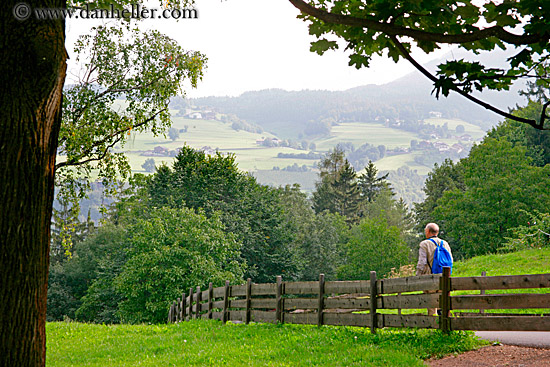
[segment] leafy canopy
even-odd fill
[[[75,46],[76,61],[81,62],[82,68],[77,84],[66,86],[64,93],[62,123],[59,137],[58,160],[56,167],[56,183],[61,189],[60,194],[69,198],[75,203],[84,196],[89,186],[88,180],[94,170],[105,185],[127,179],[130,174],[130,167],[124,153],[118,152],[132,137],[132,133],[150,131],[156,135],[163,133],[171,124],[168,106],[171,97],[184,93],[183,86],[186,81],[194,88],[203,75],[207,58],[199,52],[186,51],[174,40],[154,30],[143,31],[125,24],[112,27],[99,26],[78,39]]]
[[[527,79],[540,86],[548,86],[550,51],[550,13],[540,0],[504,1],[490,1],[480,4],[474,1],[448,1],[438,0],[404,1],[391,0],[379,1],[356,0],[352,1],[332,0],[288,0],[303,13],[299,16],[309,23],[309,33],[319,39],[311,44],[311,51],[322,54],[328,50],[340,48],[337,39],[343,39],[350,54],[349,65],[358,68],[369,66],[373,55],[387,56],[396,62],[400,59],[406,59],[433,82],[436,98],[454,91],[490,110],[506,117],[544,129],[547,116],[545,107],[538,119],[522,118],[496,108],[472,96],[472,92],[486,89],[507,91],[516,80]],[[475,52],[490,51],[496,48],[514,48],[517,52],[507,60],[507,66],[503,68],[487,66],[478,61],[453,60],[439,65],[436,75],[433,75],[412,58],[410,51],[415,46],[428,53],[440,48],[440,44],[456,45]]]

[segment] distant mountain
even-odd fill
[[[394,81],[383,85],[367,85],[343,91],[312,90],[292,91],[274,89],[246,92],[237,97],[209,97],[194,99],[189,102],[198,107],[209,108],[222,113],[234,114],[240,118],[257,124],[265,130],[284,138],[314,138],[328,133],[331,126],[340,122],[359,121],[368,122],[383,119],[421,120],[429,117],[431,112],[440,112],[443,118],[459,118],[481,127],[486,130],[503,119],[500,116],[481,107],[454,93],[447,98],[441,97],[438,101],[431,93],[433,88],[431,82],[419,72],[416,71]],[[517,104],[524,103],[524,99],[517,94],[523,85],[519,85],[506,92],[485,92],[476,96],[506,111]],[[476,57],[480,60],[494,66],[502,66],[511,52],[493,51]],[[433,73],[438,64],[447,59],[467,59],[473,57],[463,51],[457,50],[424,66]]]

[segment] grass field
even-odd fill
[[[329,138],[320,139],[315,141],[318,150],[323,151],[327,151],[335,147],[338,143],[347,142],[352,142],[356,148],[366,143],[376,146],[380,145],[384,145],[388,148],[403,147],[409,147],[412,139],[418,139],[418,135],[405,131],[391,128],[387,128],[382,125],[377,123],[355,122],[343,123],[332,127],[331,134]]]
[[[457,332],[445,335],[436,330],[381,330],[374,337],[366,328],[338,327],[318,327],[305,325],[239,324],[223,324],[216,320],[196,320],[179,324],[163,325],[92,325],[76,323],[47,323],[47,366],[202,366],[406,366],[423,366],[424,359],[475,349],[485,343],[474,339],[471,333]]]
[[[449,335],[442,334],[438,330],[382,329],[372,336],[368,328],[292,325],[253,324],[247,325],[230,323],[224,326],[220,321],[195,320],[178,324],[166,325],[92,325],[68,322],[52,323],[47,324],[47,366],[272,366],[422,366],[426,359],[474,349],[487,343],[475,339],[471,333],[454,332]],[[455,263],[452,276],[469,276],[478,275],[485,270],[490,275],[503,275],[547,273],[550,266],[550,249],[537,249],[513,253],[483,256]]]
[[[144,172],[141,166],[150,157],[142,156],[141,151],[151,150],[158,146],[174,150],[186,144],[194,148],[200,148],[208,146],[223,153],[234,153],[240,169],[248,172],[265,171],[258,176],[264,177],[266,171],[271,170],[276,166],[283,168],[295,163],[301,166],[305,164],[310,167],[315,167],[318,161],[298,159],[285,159],[277,158],[278,153],[304,153],[305,151],[281,147],[275,147],[269,148],[258,145],[256,141],[265,137],[275,137],[271,134],[266,132],[260,134],[243,131],[236,131],[232,129],[229,123],[213,120],[198,120],[173,117],[173,127],[177,129],[187,129],[177,140],[173,141],[163,135],[155,137],[150,133],[133,135],[131,139],[122,150],[126,151],[132,168],[134,172]],[[387,128],[377,123],[354,122],[341,124],[332,128],[331,136],[314,141],[319,152],[324,152],[334,148],[338,143],[351,142],[357,147],[367,143],[375,145],[385,145],[389,148],[402,147],[409,147],[412,139],[420,140],[416,134],[397,129]],[[421,175],[427,174],[432,168],[414,162],[414,157],[417,152],[406,154],[386,157],[376,162],[377,168],[381,170],[395,170],[403,166],[407,166]],[[485,134],[479,127],[461,120],[453,119],[429,119],[425,122],[437,125],[447,124],[452,131],[460,124],[465,127],[465,132],[471,135],[475,140]],[[284,180],[291,177],[287,174],[284,178],[275,170],[268,180],[261,183],[280,185],[292,183]],[[170,165],[174,158],[169,157],[153,157],[157,165],[164,163]],[[450,144],[457,143],[456,139],[441,140]],[[298,182],[310,179],[303,176]]]
[[[432,167],[428,167],[417,163],[414,160],[414,156],[422,154],[419,152],[413,152],[411,153],[403,154],[391,156],[387,156],[381,159],[376,162],[376,167],[380,170],[396,170],[401,167],[406,166],[412,170],[416,170],[419,175],[427,175],[431,171]]]
[[[223,153],[234,153],[240,169],[245,171],[270,170],[275,166],[282,168],[293,164],[313,166],[316,161],[300,159],[285,159],[277,158],[278,153],[304,153],[305,151],[284,147],[262,147],[255,142],[265,137],[275,137],[271,134],[267,133],[258,134],[245,131],[234,131],[229,124],[212,120],[193,120],[176,117],[173,120],[173,127],[177,129],[184,129],[187,125],[187,132],[180,133],[180,137],[173,141],[163,135],[155,137],[150,133],[133,135],[131,140],[124,148],[130,160],[131,167],[134,172],[144,172],[142,165],[146,159],[152,158],[140,155],[142,151],[153,150],[157,145],[174,151],[185,144],[197,149],[208,146]],[[169,157],[152,157],[158,166],[162,161],[170,165],[174,158]]]

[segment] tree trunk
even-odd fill
[[[32,13],[29,19],[20,21],[15,18],[13,8],[20,0],[3,0],[0,8],[0,209],[0,366],[45,366],[46,339],[45,330],[50,231],[50,225],[54,192],[54,172],[58,135],[61,122],[62,89],[66,70],[66,54],[64,46],[64,20],[36,21]],[[32,8],[41,7],[61,8],[65,6],[63,1],[27,1]]]

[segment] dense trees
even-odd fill
[[[494,252],[502,246],[509,229],[528,222],[529,217],[525,215],[524,210],[536,210],[543,211],[550,207],[550,195],[546,189],[550,184],[550,164],[542,168],[530,165],[531,160],[525,157],[526,149],[520,146],[513,147],[511,143],[505,140],[496,140],[488,137],[482,144],[472,149],[469,157],[462,162],[464,171],[464,190],[456,189],[444,193],[433,213],[445,230],[445,234],[457,255],[469,257]]]
[[[175,158],[173,169],[166,167],[160,167],[151,182],[149,193],[152,206],[185,207],[204,210],[205,214],[209,217],[219,211],[221,220],[229,231],[236,234],[238,241],[242,243],[242,258],[248,264],[247,275],[259,282],[271,281],[284,270],[288,277],[293,278],[297,275],[297,269],[289,248],[289,226],[284,222],[282,208],[278,202],[278,195],[275,190],[258,184],[254,178],[239,170],[232,155],[224,156],[218,153],[214,156],[208,156],[203,152],[184,146]]]
[[[392,268],[398,268],[408,262],[408,249],[403,238],[401,236],[401,230],[396,226],[388,224],[387,219],[381,216],[377,218],[367,218],[363,220],[356,226],[352,228],[350,240],[346,246],[346,259],[345,264],[340,267],[338,271],[339,277],[343,279],[370,279],[370,271],[376,271],[378,276],[383,276],[389,273]]]
[[[550,146],[547,131],[536,130],[529,126],[512,120],[506,120],[490,131],[482,143],[473,147],[469,156],[455,163],[448,160],[440,165],[436,165],[426,181],[424,190],[427,196],[424,202],[415,205],[417,227],[419,231],[427,222],[436,221],[442,225],[442,233],[450,242],[457,257],[468,257],[495,252],[505,246],[505,242],[514,243],[514,239],[506,240],[513,232],[515,237],[523,231],[513,229],[523,227],[539,212],[546,213],[550,204],[550,197],[544,188],[550,184],[548,173],[550,168],[544,157]],[[534,118],[542,109],[541,103],[530,101],[528,105],[513,112],[515,114]]]

